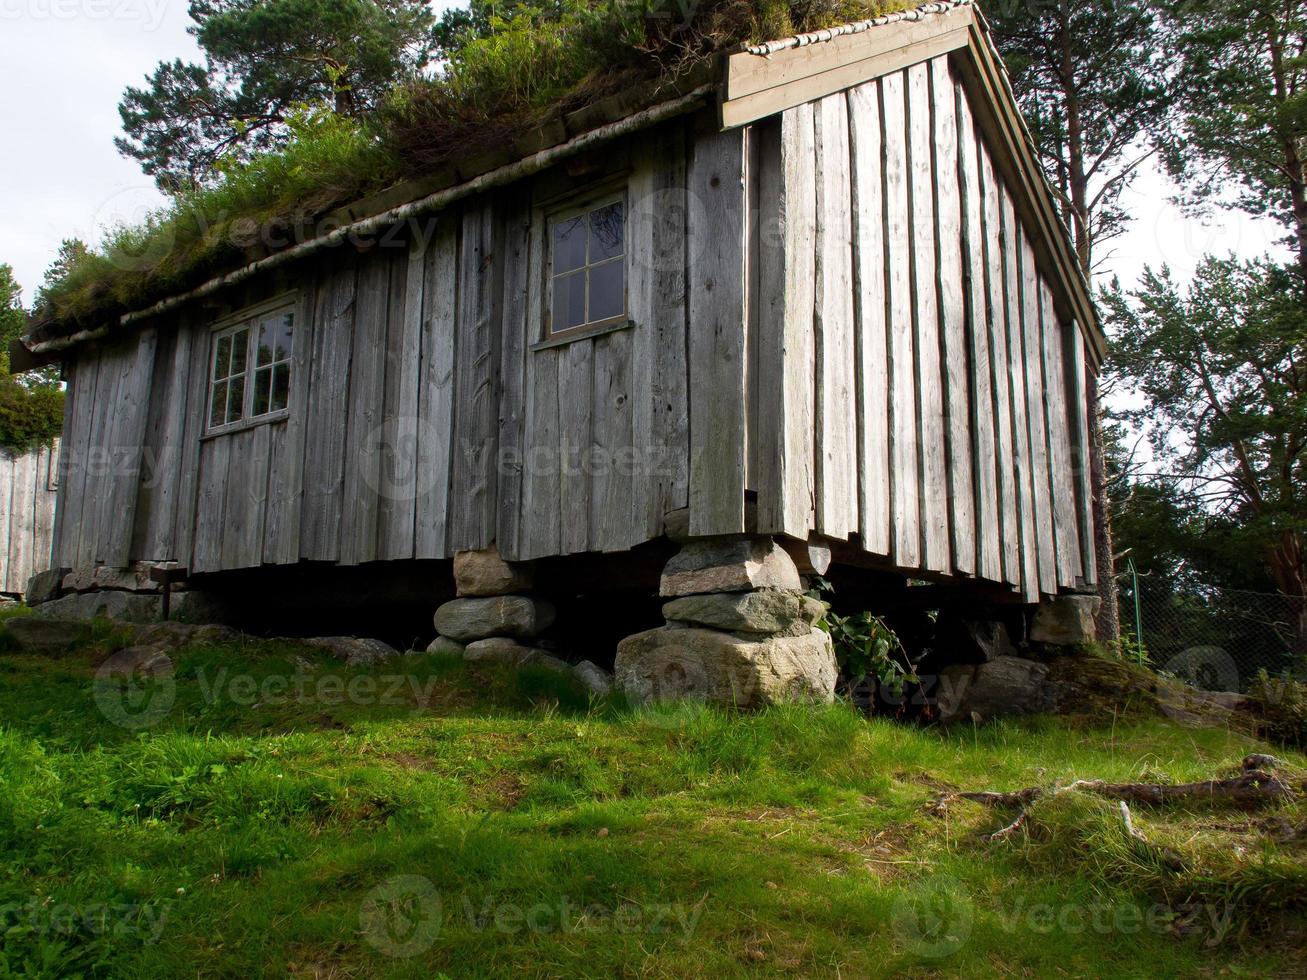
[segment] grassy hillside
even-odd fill
[[[104,629],[97,644],[55,661],[9,653],[0,633],[0,974],[147,976],[716,975],[1052,974],[1142,976],[1242,973],[1302,975],[1307,856],[1303,842],[1276,842],[1307,825],[1302,804],[1252,813],[1213,807],[1190,812],[1134,810],[1138,827],[1158,849],[1130,843],[1111,804],[1068,794],[1035,807],[1026,832],[992,844],[978,838],[1009,818],[970,803],[931,805],[945,789],[1012,789],[1088,777],[1185,781],[1235,769],[1244,753],[1268,748],[1239,733],[1181,728],[1161,719],[1105,718],[1100,729],[1070,728],[1055,720],[926,731],[862,719],[847,710],[790,708],[742,717],[691,706],[635,711],[615,701],[593,703],[556,673],[473,670],[456,660],[416,655],[394,666],[350,670],[296,645],[264,642],[188,649],[175,658],[175,676],[131,688],[96,680],[96,668],[119,641]],[[1275,748],[1300,786],[1304,759]],[[1157,856],[1165,846],[1183,858],[1176,866]]]

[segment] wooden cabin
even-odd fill
[[[753,47],[725,57],[712,81],[633,109],[614,99],[525,138],[511,153],[359,202],[318,234],[194,289],[91,330],[51,324],[24,340],[28,358],[62,361],[69,394],[51,565],[63,569],[177,561],[195,576],[440,559],[494,544],[507,560],[600,554],[613,567],[673,526],[692,537],[755,533],[826,544],[840,562],[1032,602],[1094,582],[1086,394],[1104,350],[1090,297],[983,20],[968,2],[945,3]]]

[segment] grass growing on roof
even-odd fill
[[[398,87],[375,117],[361,122],[338,117],[323,108],[307,106],[290,122],[291,141],[284,149],[223,170],[213,186],[183,194],[140,224],[105,229],[100,247],[74,265],[65,279],[45,290],[37,323],[94,328],[116,316],[191,287],[247,261],[252,247],[304,239],[313,219],[342,204],[445,163],[508,143],[552,114],[581,108],[631,86],[673,81],[695,65],[740,42],[777,37],[917,6],[916,0],[711,0],[683,9],[652,2],[629,4],[566,0],[552,15],[495,20],[492,34],[468,42],[436,76]]]
[[[127,637],[101,624],[95,646],[56,661],[0,653],[0,915],[0,975],[25,968],[36,975],[570,975],[975,974],[1163,976],[1212,971],[1291,974],[1302,970],[1305,845],[1259,830],[1261,820],[1303,827],[1303,803],[1251,814],[1214,807],[1134,811],[1143,832],[1186,857],[1185,869],[1164,868],[1132,848],[1107,806],[1078,796],[1050,799],[1033,810],[1030,835],[987,846],[975,837],[1005,818],[968,803],[936,815],[926,805],[946,788],[1009,789],[1086,777],[1190,781],[1235,767],[1245,753],[1267,747],[1234,731],[1182,728],[1155,718],[1105,719],[1101,727],[1074,727],[1055,719],[927,731],[861,718],[848,709],[788,707],[743,716],[695,705],[634,709],[615,699],[592,703],[568,678],[542,669],[507,672],[428,654],[373,668],[347,669],[298,644],[263,642],[192,648],[177,655],[173,704],[156,726],[136,732],[111,724],[95,701],[95,666]],[[439,921],[434,934],[377,931],[370,917],[409,876],[426,881]],[[1307,759],[1288,754],[1297,783]]]

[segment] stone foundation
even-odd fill
[[[667,625],[626,638],[618,646],[614,681],[632,700],[642,703],[686,698],[751,709],[788,700],[832,701],[837,671],[830,635],[814,625],[826,610],[823,604],[802,594],[799,573],[791,556],[769,537],[744,537],[688,542],[668,563],[661,580],[661,595],[671,600],[662,607]]]

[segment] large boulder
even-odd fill
[[[508,637],[492,637],[468,643],[463,654],[466,661],[477,663],[492,663],[507,666],[541,666],[562,672],[571,670],[571,666],[564,661],[546,651],[528,646]]]
[[[316,637],[303,640],[305,644],[325,651],[334,658],[344,661],[347,666],[373,666],[387,662],[400,656],[399,651],[379,639],[336,636],[334,637]]]
[[[748,591],[767,588],[794,591],[803,590],[799,574],[792,558],[770,537],[732,537],[688,542],[666,565],[661,578],[660,593],[664,598],[711,593]]]
[[[999,716],[1034,714],[1052,712],[1057,706],[1054,688],[1047,680],[1050,667],[1046,664],[1011,656],[1002,656],[975,666],[960,666],[946,669],[939,678],[934,693],[942,720],[976,717],[984,721]]]
[[[501,558],[496,547],[481,550],[457,552],[454,558],[453,567],[458,597],[484,597],[505,595],[529,590],[534,582],[531,566],[508,562]]]
[[[615,666],[615,682],[632,700],[643,703],[686,698],[749,709],[788,700],[812,700],[828,702],[833,699],[837,669],[830,635],[814,628],[805,635],[760,638],[735,635],[705,629],[664,627],[630,636],[619,643]]]
[[[239,642],[242,635],[234,629],[221,625],[197,625],[170,620],[138,627],[136,631],[136,643],[143,645],[158,645],[170,650],[175,650],[192,644],[223,645]]]
[[[672,600],[663,606],[663,615],[670,621],[705,626],[728,631],[771,635],[775,634],[801,636],[810,632],[813,626],[825,613],[826,605],[801,593],[771,589],[754,591],[686,596]]]
[[[426,647],[426,652],[432,654],[462,656],[465,650],[465,644],[453,640],[442,636],[438,636]]]
[[[1102,602],[1098,596],[1084,595],[1063,595],[1046,600],[1039,605],[1033,618],[1029,638],[1033,642],[1065,646],[1076,646],[1092,642],[1096,636],[1095,620]]]
[[[590,661],[586,660],[575,665],[572,669],[575,677],[592,693],[599,696],[604,696],[611,692],[613,684],[613,677],[607,671]]]
[[[31,615],[7,619],[4,626],[22,652],[43,655],[56,655],[65,653],[91,640],[90,626],[84,622],[57,620]]]
[[[465,643],[490,637],[533,638],[553,624],[555,616],[554,606],[543,600],[522,596],[502,596],[479,598],[459,598],[446,603],[438,608],[434,617],[434,625],[439,634],[455,641]]]
[[[34,607],[58,598],[62,593],[62,584],[63,570],[55,568],[43,571],[34,575],[29,579],[24,596],[24,600],[29,606]]]
[[[157,595],[141,594],[119,591],[75,593],[42,604],[34,610],[34,615],[51,619],[87,621],[100,617],[126,622],[137,623],[151,622],[159,618],[161,610],[161,598]]]

